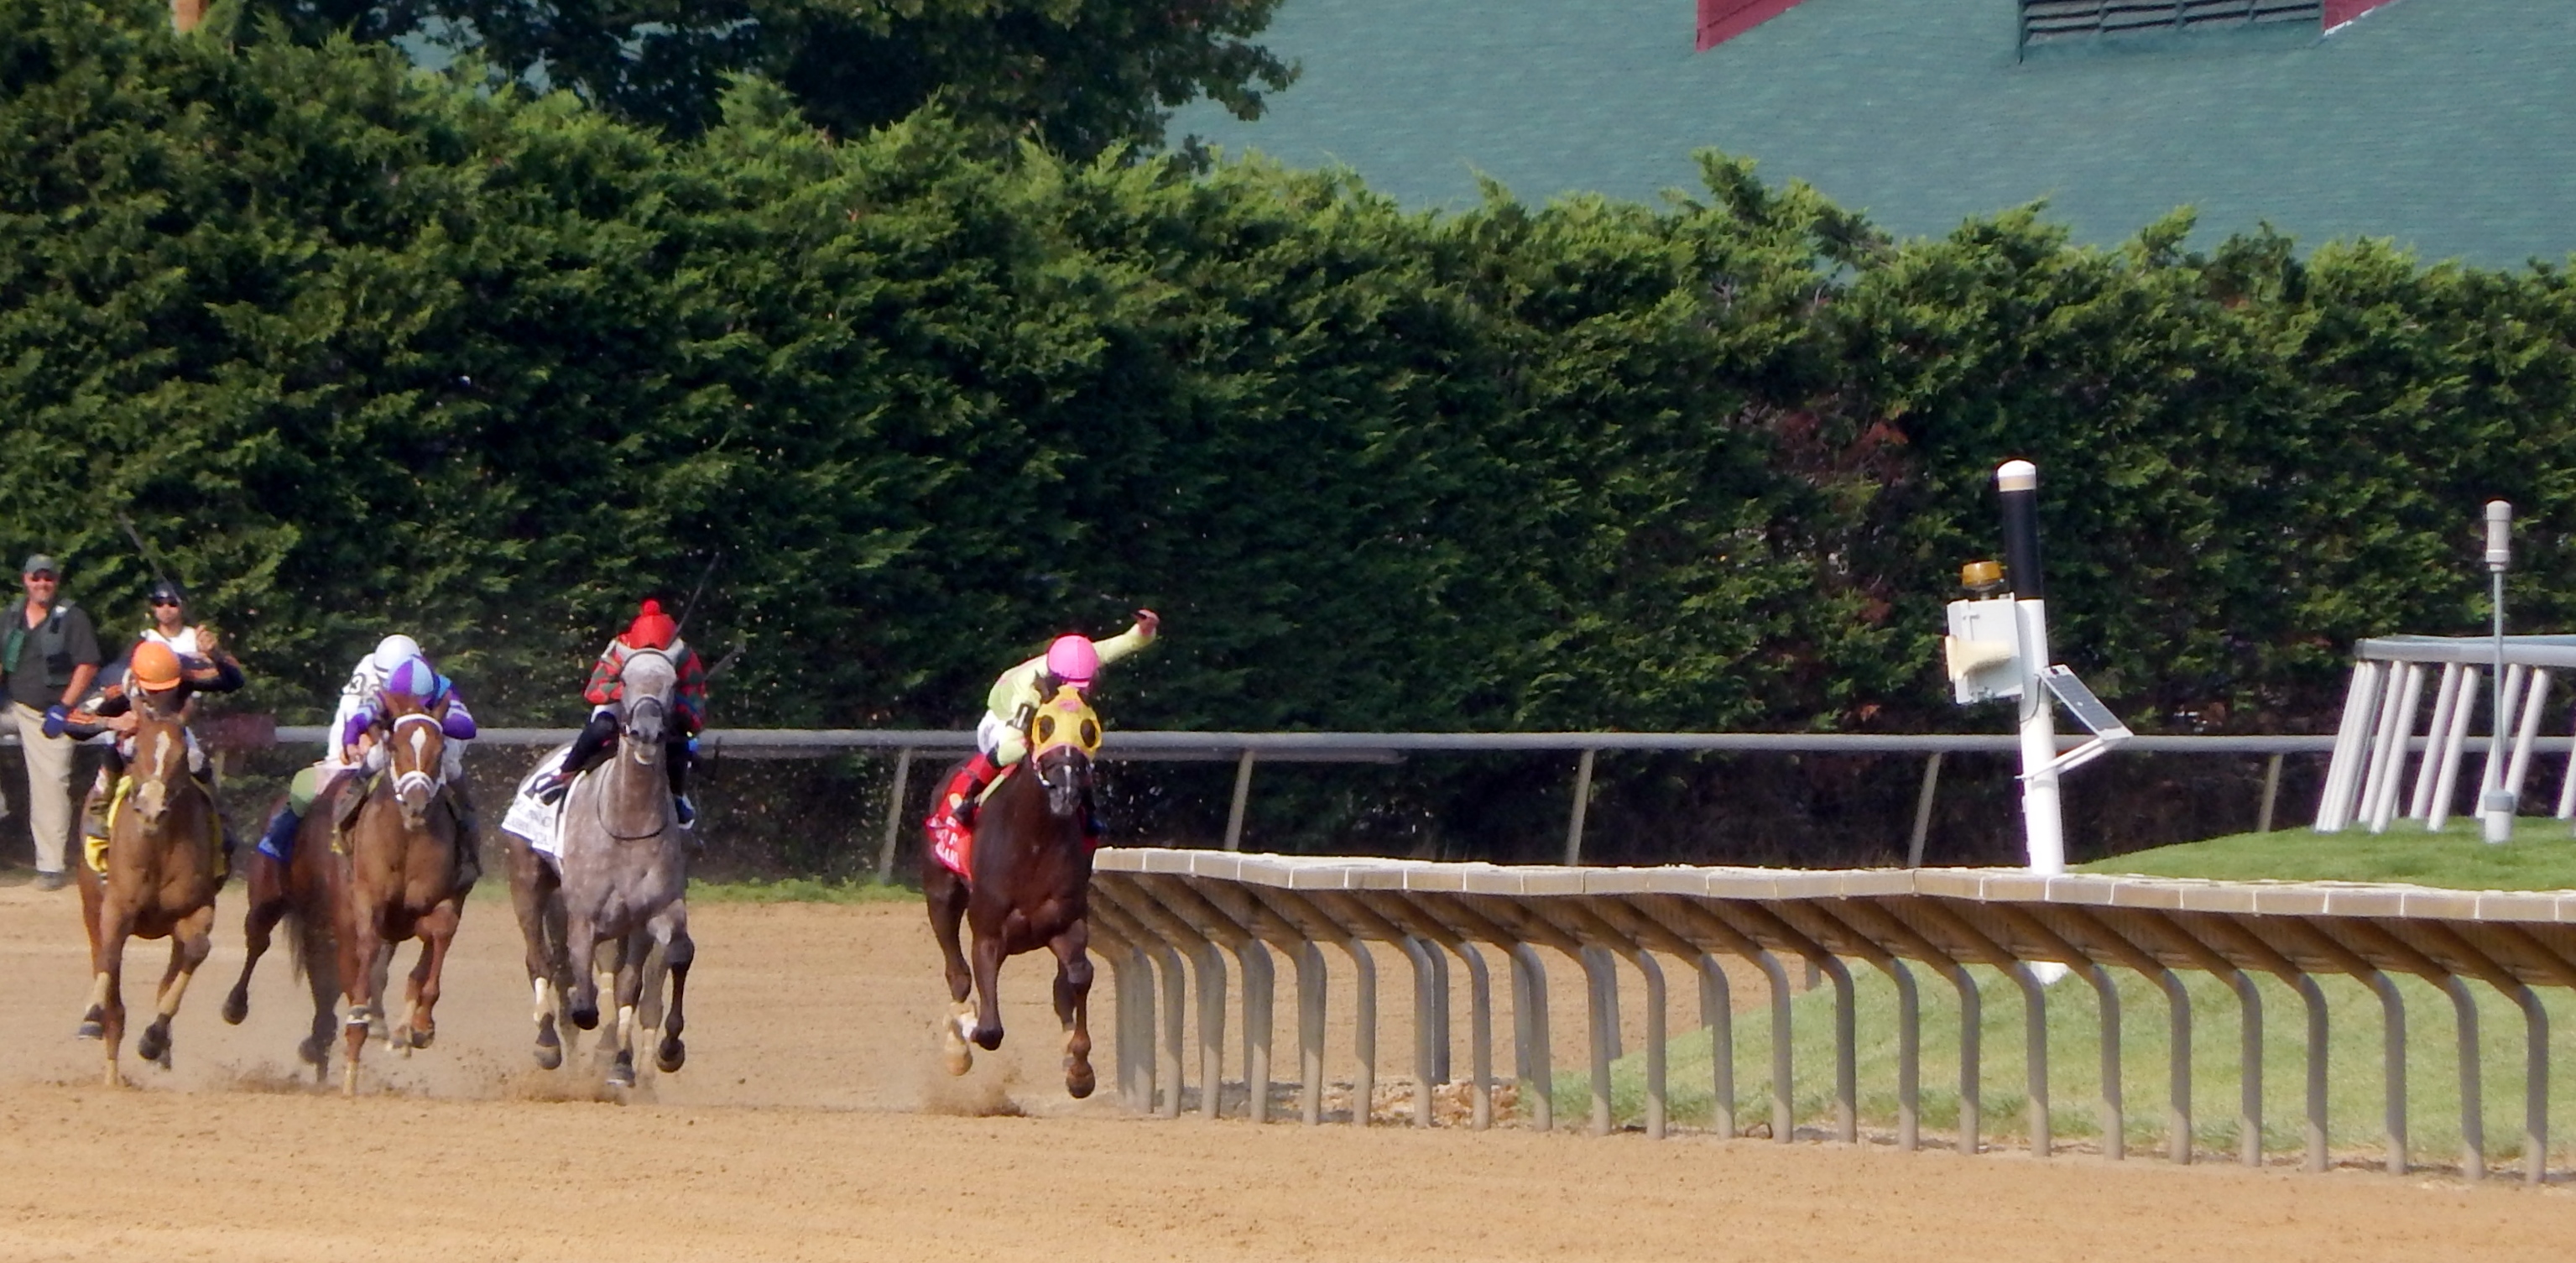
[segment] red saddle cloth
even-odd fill
[[[941,786],[925,824],[926,835],[933,855],[941,865],[962,878],[971,879],[972,829],[956,820],[955,811],[963,803],[970,787],[970,771],[962,766]],[[987,789],[987,794],[1016,770],[1016,765],[1001,770]]]
[[[954,811],[963,802],[968,790],[968,772],[962,767],[942,785],[924,827],[931,853],[944,868],[971,882],[971,863],[973,830],[955,819]],[[1002,783],[1018,770],[1019,764],[1001,770],[987,788],[984,797],[989,799]],[[1096,851],[1101,844],[1101,838],[1085,833],[1085,850]]]

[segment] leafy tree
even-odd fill
[[[936,99],[959,124],[998,141],[1031,138],[1060,153],[1087,158],[1125,145],[1149,151],[1163,145],[1170,109],[1207,95],[1244,119],[1259,117],[1265,92],[1286,88],[1295,72],[1254,42],[1279,0],[562,0],[242,0],[250,13],[275,13],[307,41],[344,31],[364,41],[408,37],[476,57],[506,77],[566,88],[620,117],[685,137],[717,123],[724,84],[736,74],[758,74],[788,88],[810,123],[847,137],[888,125]]]

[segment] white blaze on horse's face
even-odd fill
[[[395,775],[394,789],[407,827],[421,828],[430,804],[441,785],[444,756],[444,737],[437,719],[425,713],[411,712],[395,717],[391,736],[389,764]]]
[[[169,799],[166,779],[169,774],[171,753],[178,743],[172,732],[165,728],[154,733],[152,742],[143,760],[142,772],[130,796],[130,802],[142,820],[149,824],[157,824],[167,810]]]

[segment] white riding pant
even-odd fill
[[[987,712],[979,722],[976,731],[977,749],[998,768],[1013,766],[1027,754],[1025,737],[1016,727],[1000,717]]]

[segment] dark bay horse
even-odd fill
[[[964,1074],[973,1062],[968,1040],[990,1052],[1004,1040],[997,997],[997,974],[1005,957],[1047,947],[1058,959],[1053,1006],[1068,1035],[1065,1060],[1067,1090],[1075,1099],[1089,1096],[1096,1086],[1087,1027],[1087,1001],[1094,970],[1087,954],[1087,890],[1092,864],[1084,810],[1093,786],[1093,757],[1100,746],[1101,723],[1079,692],[1067,685],[1035,712],[1026,731],[1029,753],[977,811],[968,864],[972,880],[961,879],[924,848],[922,879],[932,926],[944,955],[954,1014],[942,1029],[949,1073]],[[972,930],[972,966],[959,946],[961,920]],[[970,1015],[970,992],[977,1002]]]
[[[283,862],[256,847],[245,851],[244,874],[248,905],[244,920],[246,954],[241,973],[225,1002],[222,1017],[236,1026],[248,1017],[251,979],[281,920],[287,924],[294,959],[312,994],[311,1028],[297,1050],[302,1060],[313,1066],[317,1082],[327,1074],[341,990],[335,942],[334,871],[346,862],[334,845],[338,824],[368,789],[365,776],[352,771],[321,787],[301,820],[289,858]]]
[[[610,1085],[633,1087],[635,1049],[646,1034],[659,1030],[654,1063],[663,1074],[678,1071],[685,1062],[684,995],[695,946],[688,932],[685,896],[691,841],[676,819],[667,778],[665,734],[677,689],[677,669],[663,653],[638,650],[627,658],[620,675],[624,707],[620,737],[608,762],[577,777],[563,799],[554,856],[539,853],[528,838],[507,827],[512,898],[523,934],[538,1031],[536,1059],[550,1070],[564,1060],[557,1010],[580,1030],[594,1030],[600,1021],[597,948],[608,946],[617,1006]],[[539,762],[541,772],[562,756],[558,749]],[[661,1004],[664,972],[670,981],[667,1009]]]
[[[132,692],[133,751],[120,801],[113,806],[102,874],[85,854],[76,866],[94,968],[94,989],[79,1034],[104,1041],[106,1085],[121,1085],[118,1061],[127,1016],[121,994],[122,962],[128,937],[171,939],[171,958],[158,993],[155,1017],[138,1042],[139,1056],[170,1067],[171,1022],[189,982],[210,951],[216,893],[223,880],[219,827],[213,798],[189,771],[186,734],[178,704],[158,705],[147,691]]]

